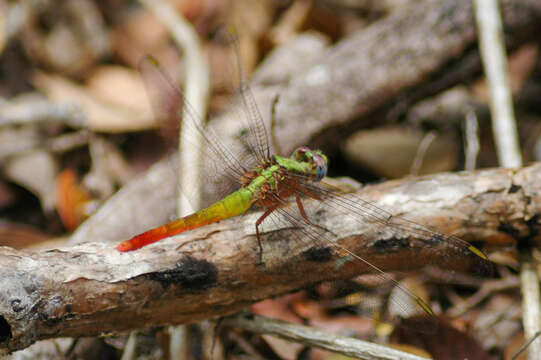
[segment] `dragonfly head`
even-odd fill
[[[327,173],[328,167],[328,160],[327,156],[323,154],[320,150],[312,150],[306,147],[298,147],[293,153],[291,157],[295,160],[301,162],[307,162],[311,164],[313,173],[315,177],[315,181],[319,181],[325,177]]]

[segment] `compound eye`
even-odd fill
[[[316,166],[316,181],[320,181],[321,180],[326,176],[328,169],[327,161],[320,155],[318,154],[314,154],[313,159],[314,162]]]

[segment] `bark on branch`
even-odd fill
[[[287,230],[271,233],[264,240],[264,265],[257,265],[258,249],[253,229],[253,215],[247,215],[185,233],[131,253],[121,253],[99,239],[72,247],[45,251],[19,251],[5,247],[0,248],[0,278],[2,283],[0,297],[0,350],[6,352],[21,349],[42,338],[88,336],[159,325],[187,323],[234,312],[262,299],[286,293],[320,281],[351,277],[371,270],[359,262],[337,259],[335,251],[321,252],[315,257],[310,245],[291,251],[298,243]],[[507,244],[517,240],[539,240],[538,235],[541,224],[541,163],[517,170],[501,169],[453,174],[449,173],[391,182],[363,188],[356,194],[398,215],[406,214],[408,219],[431,226],[437,230],[496,245]],[[471,259],[465,258],[449,261],[448,249],[438,242],[393,246],[392,239],[385,239],[368,227],[359,226],[358,230],[338,240],[342,245],[359,254],[386,271],[417,269],[428,263],[444,261],[447,266],[463,269]],[[321,216],[327,222],[340,226],[344,216],[328,208]]]

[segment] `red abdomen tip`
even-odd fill
[[[168,224],[157,227],[135,236],[132,238],[119,244],[116,249],[121,252],[125,252],[129,251],[136,250],[145,246],[153,243],[170,236],[177,234],[186,230],[186,228],[178,227],[172,227],[171,224],[179,223],[179,221],[183,223],[184,219],[180,219]]]
[[[120,243],[116,248],[117,250],[121,252],[125,252],[137,249],[132,245],[132,244],[130,240]]]

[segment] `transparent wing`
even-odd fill
[[[155,115],[160,123],[167,128],[182,126],[184,135],[180,141],[190,144],[190,150],[201,154],[203,160],[200,183],[209,185],[207,190],[216,194],[206,202],[213,201],[238,187],[241,177],[256,161],[248,158],[239,159],[239,155],[245,151],[231,145],[225,146],[223,142],[212,129],[204,128],[200,125],[199,117],[185,98],[183,93],[168,75],[163,70],[156,59],[146,55],[140,62],[139,70],[142,75]],[[197,190],[183,189],[183,193],[190,199],[190,193]],[[200,136],[203,140],[201,144],[193,143],[194,138]],[[187,118],[181,119],[183,112],[188,115]]]
[[[405,246],[415,245],[429,249],[437,249],[437,256],[426,257],[429,264],[451,268],[461,268],[465,271],[470,271],[482,276],[490,276],[493,271],[493,265],[481,251],[472,245],[455,236],[439,232],[400,216],[396,216],[372,203],[363,199],[355,193],[345,194],[326,182],[316,183],[306,182],[303,186],[306,191],[316,195],[322,199],[320,208],[331,208],[345,215],[353,220],[358,224],[369,224],[388,240],[381,240],[380,247],[388,246],[389,251]],[[469,268],[464,268],[465,264]]]
[[[255,163],[260,164],[265,161],[270,159],[270,150],[268,133],[262,116],[249,86],[242,60],[239,40],[236,30],[230,26],[222,26],[216,33],[215,38],[223,44],[227,50],[229,59],[228,63],[229,67],[225,67],[231,93],[235,95],[229,110],[243,125],[245,131],[241,134],[246,150],[244,156],[247,157],[252,156]],[[217,74],[219,78],[222,74]]]
[[[309,221],[303,218],[298,209],[296,203],[284,203],[263,222],[261,232],[267,234],[273,234],[273,229],[280,229],[280,235],[287,231],[287,236],[293,240],[288,243],[289,248],[283,250],[290,254],[297,254],[299,258],[299,265],[305,261],[322,263],[322,269],[326,269],[324,263],[332,262],[331,268],[336,270],[336,266],[348,268],[349,270],[336,271],[335,279],[339,279],[338,274],[345,274],[359,272],[371,272],[381,279],[382,283],[391,284],[395,296],[388,296],[389,308],[394,309],[393,313],[403,315],[412,314],[418,316],[427,324],[436,325],[437,321],[432,310],[426,301],[401,284],[373,262],[368,260],[372,254],[355,253],[344,247],[338,242],[343,236],[323,227],[319,223],[311,222],[312,218],[317,218],[313,212],[314,207],[310,206],[308,200],[306,209],[307,215],[312,216]],[[380,306],[375,302],[371,304],[364,304],[367,315],[374,318],[380,318]],[[272,246],[272,236],[267,236],[263,241],[263,250],[265,255],[265,248]],[[424,332],[430,331],[430,326],[425,326],[416,330]],[[273,260],[267,258],[264,262]]]
[[[434,261],[436,265],[453,267],[453,263],[465,263],[470,264],[471,270],[480,275],[489,276],[493,270],[493,265],[482,252],[470,244],[455,236],[439,232],[400,216],[395,215],[362,198],[353,192],[347,193],[325,182],[314,183],[307,177],[290,173],[289,177],[294,177],[299,184],[298,191],[303,196],[321,199],[318,206],[319,210],[331,209],[344,215],[344,219],[352,220],[353,229],[357,228],[370,229],[379,235],[382,240],[377,245],[389,251],[397,250],[401,247],[416,246],[438,250],[440,256],[429,257],[426,261]],[[446,263],[442,264],[443,259]]]
[[[223,27],[216,33],[214,44],[220,39],[226,51],[226,64],[222,67],[228,80],[230,94],[236,94],[224,115],[232,117],[236,128],[241,128],[236,138],[221,138],[209,127],[204,129],[199,121],[200,117],[186,100],[183,93],[177,85],[163,70],[155,59],[149,56],[142,59],[139,65],[155,115],[166,130],[171,132],[181,124],[183,137],[179,140],[193,145],[192,150],[200,152],[203,160],[200,183],[205,185],[203,189],[206,204],[224,196],[238,188],[241,177],[252,168],[270,159],[270,151],[267,130],[252,93],[248,85],[240,54],[239,41],[234,29]],[[203,145],[196,145],[192,140],[196,136],[203,136]],[[182,192],[190,198],[190,193],[196,190],[182,189]],[[188,116],[182,120],[183,109]]]
[[[394,271],[412,271],[411,262],[418,264],[434,265],[447,270],[473,271],[478,275],[488,276],[493,272],[493,265],[482,252],[457,237],[443,234],[416,223],[390,213],[352,193],[345,193],[328,184],[311,182],[306,176],[289,174],[294,181],[284,181],[283,184],[297,184],[294,189],[301,197],[306,218],[296,203],[277,198],[282,204],[270,218],[267,228],[263,228],[261,232],[270,232],[274,229],[286,228],[289,236],[295,240],[293,245],[286,251],[298,254],[313,261],[333,261],[340,264],[356,264],[357,271],[370,271],[377,275],[384,283],[392,283],[398,296],[389,297],[390,308],[398,309],[399,314],[416,314],[420,308],[424,314],[419,323],[422,332],[428,330],[425,324],[437,324],[436,319],[426,322],[426,318],[433,319],[433,312],[424,300],[385,272],[385,267],[392,263]],[[342,240],[348,238],[359,239],[358,243],[347,242],[351,247],[341,245]],[[263,242],[263,252],[269,245]]]

